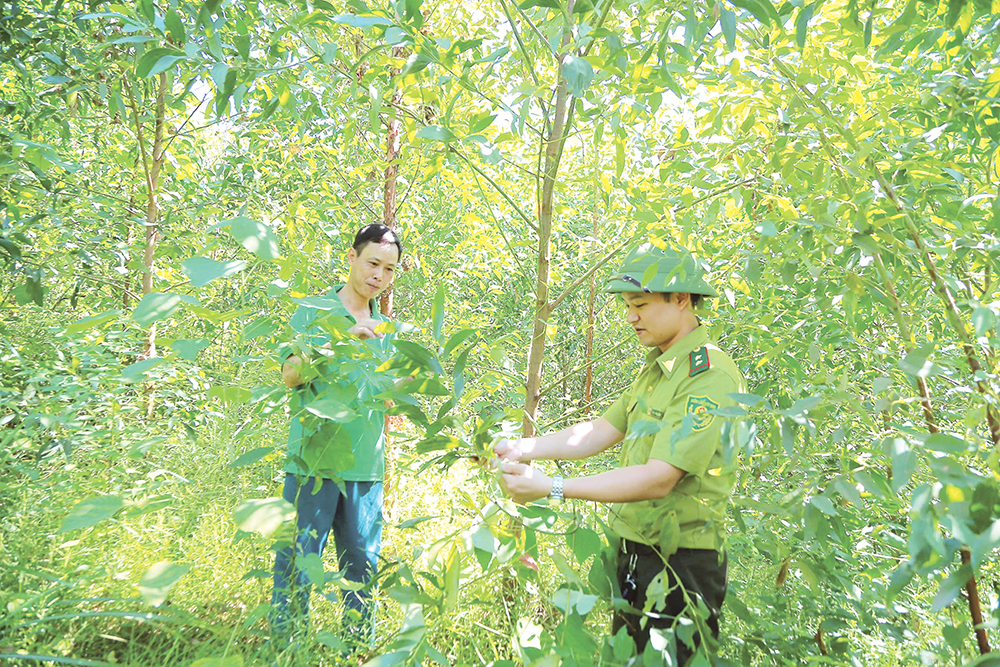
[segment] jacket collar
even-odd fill
[[[665,352],[661,352],[657,349],[650,350],[646,358],[647,364],[657,363],[668,378],[685,358],[693,351],[709,343],[709,331],[707,326],[700,325],[678,341]]]

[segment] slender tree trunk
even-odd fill
[[[402,88],[399,84],[392,95],[392,105],[388,113],[386,151],[386,159],[387,165],[384,173],[383,212],[383,224],[394,230],[396,226],[396,204],[398,165],[395,161],[399,158],[402,124],[398,116],[398,107],[402,100]],[[387,500],[386,507],[387,518],[391,521],[395,514],[398,497],[394,492],[395,472],[395,457],[392,440],[389,436],[393,418],[387,414],[385,422],[386,442],[384,481],[384,496]],[[391,285],[380,297],[380,312],[387,317],[392,317],[395,285]],[[405,47],[394,47],[391,54],[395,58],[402,58],[406,51]],[[399,69],[395,67],[392,71],[392,77],[398,76]]]
[[[400,152],[401,130],[402,124],[399,118],[397,108],[402,100],[402,87],[398,85],[392,95],[392,105],[388,114],[386,152],[386,160],[387,164],[384,174],[384,191],[383,224],[394,230],[396,225],[396,202],[398,166],[397,162]],[[393,296],[394,286],[390,286],[382,295],[380,301],[380,313],[391,317],[393,309]],[[404,56],[406,51],[405,47],[393,47],[391,55],[395,58],[400,58]],[[395,67],[392,73],[394,77],[398,75],[399,70]]]
[[[977,644],[981,655],[987,654],[991,652],[988,636],[985,628],[981,627],[983,623],[982,609],[975,576],[971,576],[965,588],[967,594],[970,611],[977,640]],[[963,565],[971,565],[971,555],[970,551],[967,547],[963,547],[960,551],[961,559]]]
[[[522,431],[524,436],[529,437],[535,434],[535,422],[540,396],[541,378],[547,327],[552,308],[549,302],[550,248],[554,190],[570,112],[568,108],[569,94],[566,81],[562,74],[562,59],[561,55],[557,75],[556,102],[544,148],[544,164],[541,193],[538,209],[537,275],[535,293],[535,312],[528,358],[526,393]],[[562,39],[563,50],[569,44],[570,32],[568,26],[564,31]],[[571,17],[574,0],[569,0],[567,14]]]
[[[144,230],[144,245],[142,285],[142,295],[149,294],[152,290],[153,272],[155,268],[155,253],[159,237],[158,232],[159,219],[158,196],[159,175],[164,161],[163,150],[166,90],[167,86],[167,73],[160,73],[158,77],[156,103],[154,114],[154,131],[152,153],[148,153],[133,86],[126,79],[141,161],[143,166],[146,183],[147,197]],[[146,335],[143,352],[139,359],[156,358],[157,352],[155,341],[157,327],[155,321],[149,328]],[[151,417],[155,407],[152,384],[146,387],[147,399],[147,418]]]
[[[913,339],[892,279],[884,263],[881,252],[876,252],[874,257],[877,270],[882,280],[888,297],[891,309],[902,339],[904,350],[907,354],[913,350],[912,343]],[[920,397],[925,422],[930,433],[937,433],[938,429],[933,411],[930,403],[929,390],[924,377],[916,377],[916,384]]]
[[[122,307],[127,310],[130,306],[129,292],[131,276],[128,270],[128,262],[126,261],[123,267],[123,280],[125,287],[122,293]],[[134,240],[133,231],[133,225],[126,223],[125,227],[126,231],[125,248],[130,249]],[[129,202],[126,215],[131,216],[135,208],[135,194],[134,189],[129,198]]]
[[[586,351],[586,376],[584,390],[584,414],[589,415],[591,411],[591,406],[593,399],[592,385],[593,381],[593,350],[595,318],[596,284],[596,274],[591,274],[589,281],[588,316]],[[599,200],[596,181],[595,184],[595,198],[592,216],[592,241],[591,246],[596,253],[597,239],[599,230],[598,223],[598,212]]]

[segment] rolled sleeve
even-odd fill
[[[735,402],[727,395],[738,390],[738,383],[723,371],[712,369],[688,380],[680,387],[673,402],[668,406],[664,419],[668,426],[656,434],[649,456],[664,461],[692,475],[703,476],[707,471],[714,455],[719,448],[722,425],[725,420],[711,413],[713,409],[731,406]]]

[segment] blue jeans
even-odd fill
[[[311,582],[303,570],[295,564],[296,558],[312,553],[321,555],[332,528],[340,569],[346,580],[366,584],[360,591],[342,591],[344,603],[344,623],[361,642],[370,645],[374,640],[374,612],[370,584],[376,569],[381,546],[383,490],[382,482],[345,482],[346,496],[332,480],[323,479],[318,491],[314,494],[316,478],[310,476],[300,490],[296,475],[288,473],[285,478],[283,498],[297,508],[297,521],[295,546],[288,545],[276,551],[271,618],[272,632],[277,638],[288,639],[296,622],[307,618]]]

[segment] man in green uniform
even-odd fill
[[[726,506],[736,475],[725,459],[720,435],[724,421],[712,411],[735,404],[729,394],[746,391],[744,378],[733,360],[711,342],[709,334],[694,312],[701,298],[718,296],[705,280],[698,262],[687,252],[660,248],[648,242],[633,250],[607,284],[606,291],[620,294],[627,308],[626,318],[641,344],[650,348],[644,367],[629,389],[598,420],[579,423],[551,435],[498,442],[493,450],[501,459],[502,487],[516,502],[527,503],[546,496],[555,499],[570,498],[609,503],[611,528],[621,537],[617,574],[622,597],[635,609],[615,612],[613,634],[625,627],[641,654],[649,640],[651,628],[673,628],[678,617],[697,618],[698,599],[708,608],[707,628],[718,638],[718,618],[725,593],[727,564],[724,552]],[[624,440],[618,467],[599,474],[571,478],[549,477],[523,462],[538,459],[581,459],[601,452]],[[676,641],[678,664],[683,665],[693,654],[692,647],[680,640]],[[651,583],[662,573],[665,595],[646,596]]]
[[[362,643],[370,643],[374,635],[374,618],[369,587],[381,548],[384,459],[384,393],[394,385],[392,379],[375,370],[391,356],[392,344],[379,325],[389,319],[379,314],[376,297],[390,286],[403,249],[397,236],[385,225],[368,225],[358,232],[347,256],[350,268],[347,284],[334,286],[325,297],[304,299],[289,323],[297,335],[295,343],[286,347],[281,378],[293,392],[283,498],[296,507],[296,542],[279,548],[275,558],[271,622],[275,637],[288,639],[297,620],[306,619],[311,584],[302,563],[312,554],[321,555],[332,529],[343,578],[365,587],[344,594],[345,623]]]

